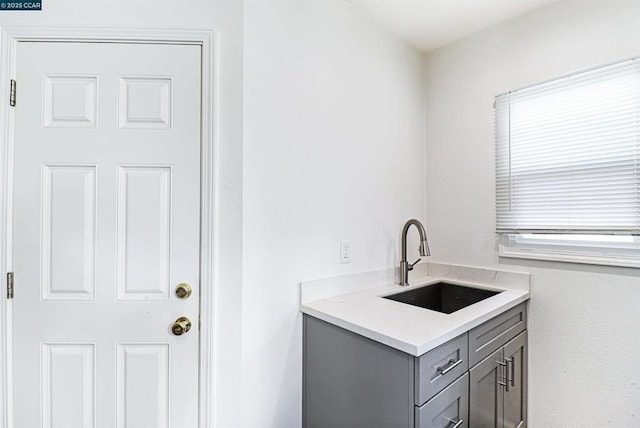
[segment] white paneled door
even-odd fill
[[[14,215],[13,264],[15,275],[15,292],[13,302],[13,379],[15,428],[51,427],[56,428],[196,428],[198,421],[198,358],[200,195],[200,123],[201,47],[193,45],[150,44],[19,42],[16,61],[17,98],[14,113]],[[175,290],[182,282],[192,286],[192,294],[180,299]],[[180,316],[191,321],[191,331],[174,323]]]

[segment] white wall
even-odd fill
[[[134,27],[197,28],[215,30],[218,67],[215,78],[219,86],[216,124],[219,135],[218,160],[219,199],[217,208],[220,215],[217,221],[220,228],[217,234],[218,267],[216,274],[219,284],[215,317],[219,333],[215,349],[218,378],[215,386],[216,406],[216,419],[220,427],[236,426],[240,413],[240,385],[241,285],[241,202],[242,128],[242,71],[243,5],[241,1],[80,1],[74,2],[43,0],[43,12],[0,12],[0,25],[78,26],[101,27],[111,26]]]
[[[299,281],[393,266],[397,260],[399,233],[404,222],[411,217],[424,218],[423,135],[422,56],[342,1],[331,1],[247,2],[245,6],[244,118],[243,323],[242,426],[247,427],[295,427],[301,425],[301,317],[298,311]],[[352,240],[352,264],[339,265],[339,240]]]
[[[640,275],[638,270],[544,262],[516,262],[497,258],[495,245],[493,99],[499,93],[549,79],[576,70],[640,55],[640,3],[636,1],[581,1],[561,2],[509,21],[429,54],[426,60],[426,158],[427,220],[431,227],[431,247],[434,261],[490,266],[508,263],[508,268],[532,272],[529,330],[530,358],[530,427],[589,427],[607,426],[627,427],[640,426]]]

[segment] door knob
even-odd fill
[[[175,293],[177,297],[181,299],[185,299],[189,297],[191,295],[192,291],[192,287],[187,283],[180,283],[176,288]]]
[[[191,328],[191,324],[190,320],[186,317],[179,317],[173,324],[172,329],[172,333],[177,336],[183,335],[184,333],[188,332]]]

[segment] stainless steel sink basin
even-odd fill
[[[473,304],[500,293],[499,291],[493,291],[469,287],[443,282],[433,284],[386,296],[384,298],[448,314],[450,314]]]

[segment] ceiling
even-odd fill
[[[370,16],[411,44],[422,51],[427,52],[446,45],[487,28],[500,22],[549,4],[558,0],[347,0],[352,5]]]

